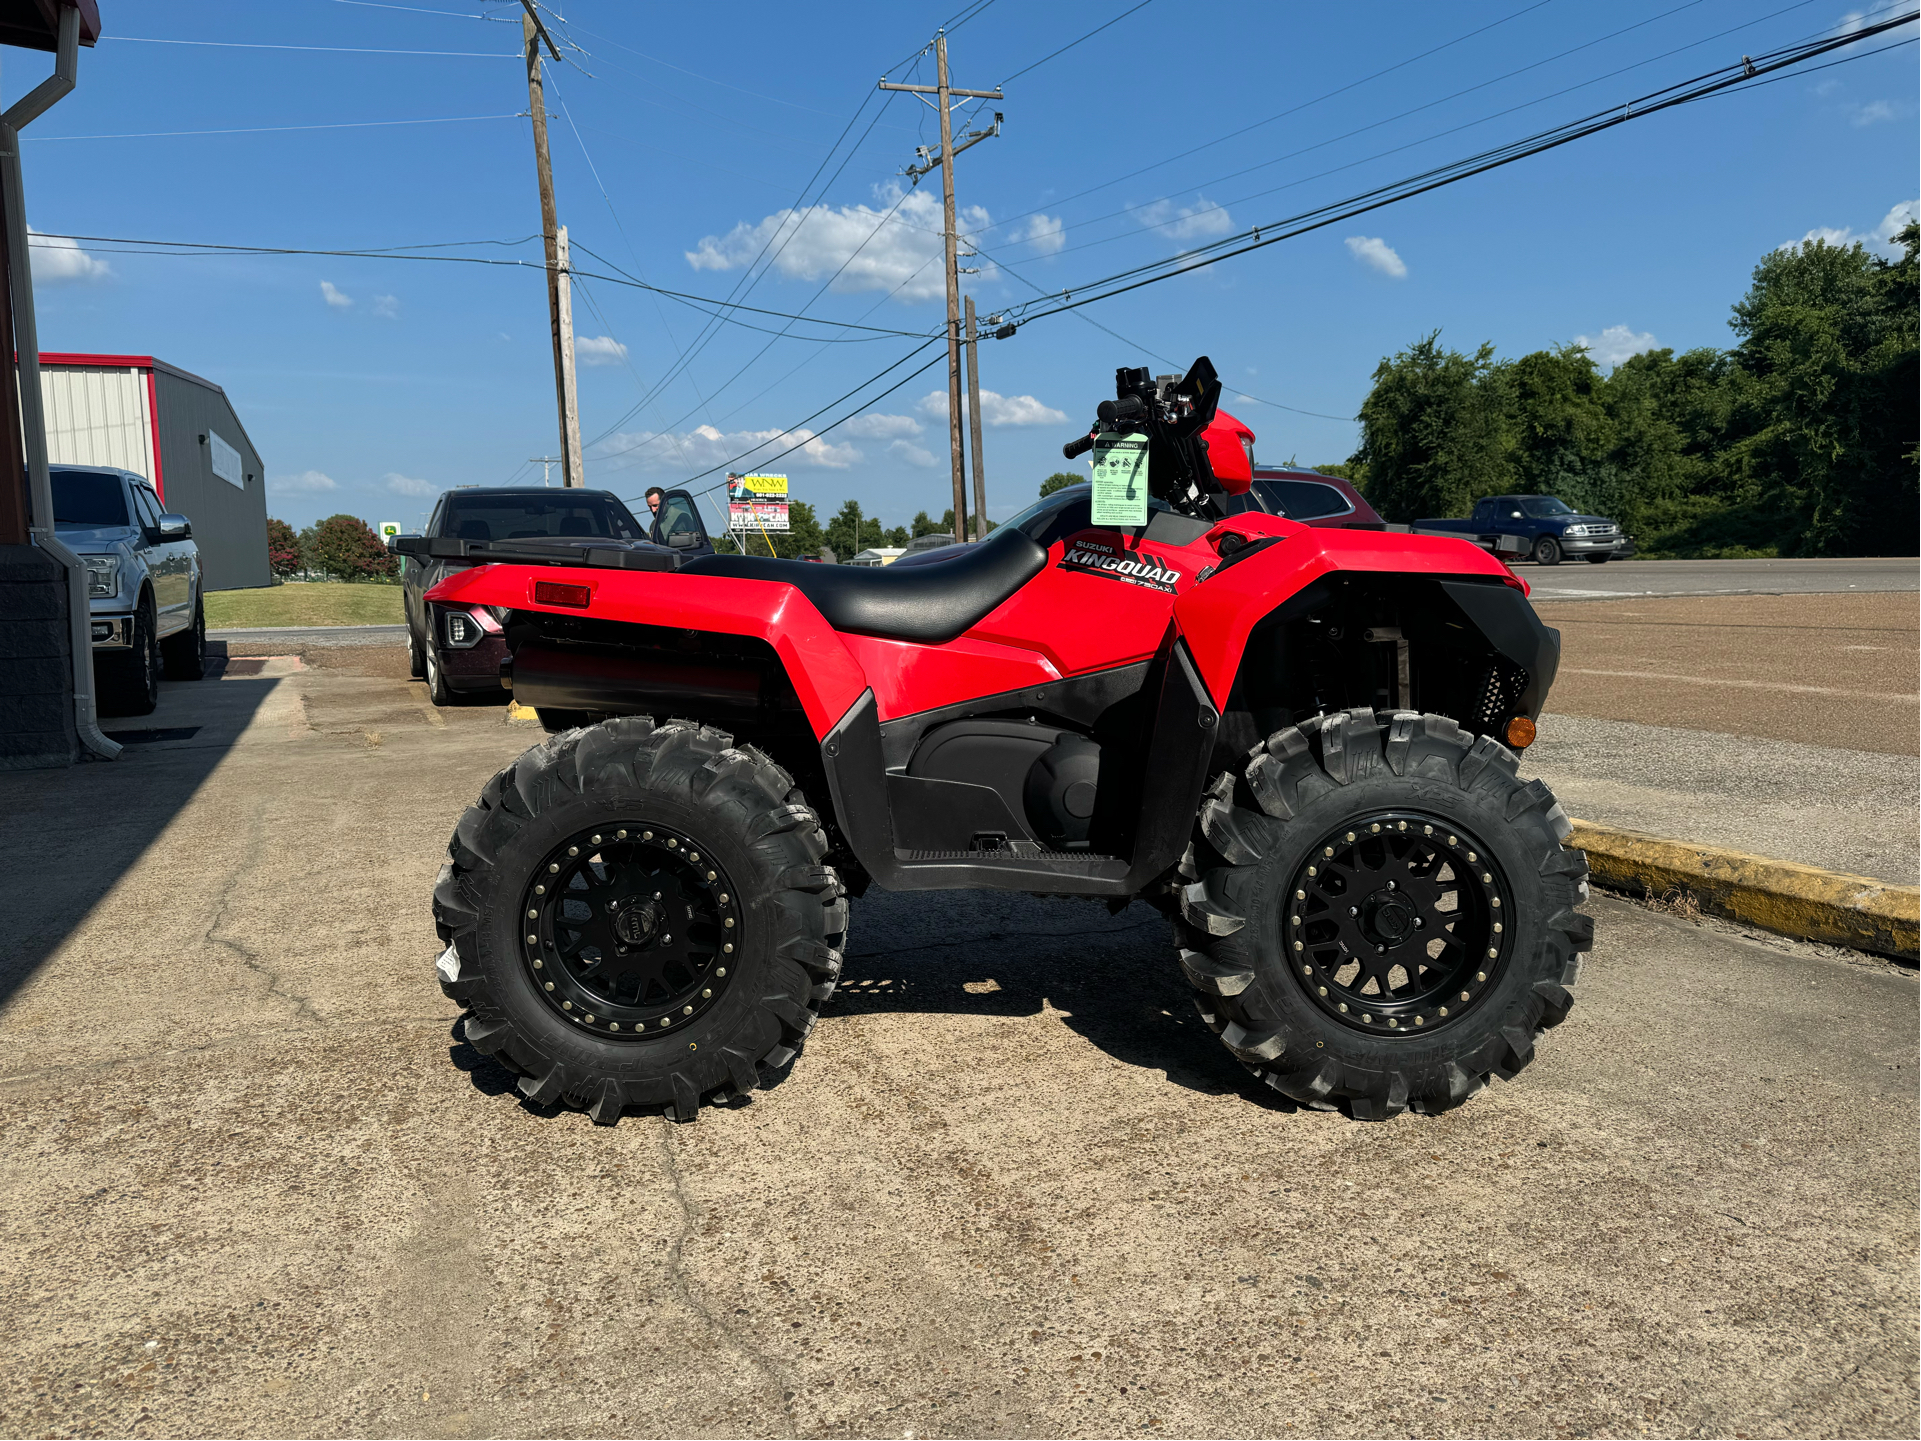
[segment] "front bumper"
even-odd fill
[[[132,616],[106,616],[97,613],[90,615],[91,645],[94,652],[128,650],[132,648],[134,620]]]
[[[1592,554],[1614,554],[1619,546],[1622,538],[1618,534],[1595,536],[1564,536],[1559,538],[1559,543],[1564,555],[1575,556],[1584,556]]]
[[[511,655],[504,633],[497,629],[488,631],[472,646],[458,647],[445,643],[447,607],[430,603],[428,608],[431,625],[431,639],[446,685],[451,689],[463,693],[494,694],[503,704],[512,697],[501,678],[501,664]],[[470,614],[470,608],[458,607]]]

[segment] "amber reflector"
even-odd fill
[[[1526,717],[1515,717],[1509,721],[1506,730],[1506,738],[1509,745],[1516,749],[1525,749],[1536,739],[1536,726],[1534,721]]]
[[[588,607],[591,599],[591,590],[588,586],[544,581],[536,581],[534,588],[534,599],[536,604],[582,608]]]

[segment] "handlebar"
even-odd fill
[[[1065,459],[1072,460],[1092,449],[1094,445],[1094,433],[1090,433],[1067,443],[1062,447],[1062,452]]]

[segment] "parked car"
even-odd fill
[[[56,534],[87,564],[92,649],[100,708],[108,714],[144,715],[157,705],[162,669],[170,680],[199,680],[205,673],[205,626],[202,570],[188,517],[165,512],[147,479],[130,471],[100,466],[50,465]]]
[[[1482,548],[1529,558],[1542,565],[1555,565],[1565,558],[1581,558],[1596,564],[1633,555],[1634,547],[1616,522],[1605,517],[1577,513],[1559,498],[1547,495],[1511,495],[1486,498],[1478,502],[1467,519],[1424,519],[1413,522],[1413,532],[1463,536],[1475,540]]]
[[[1348,480],[1303,467],[1268,467],[1256,465],[1251,489],[1243,496],[1231,497],[1225,509],[1234,514],[1257,509],[1311,526],[1383,530],[1386,524]]]
[[[644,525],[618,496],[600,489],[471,486],[445,491],[435,506],[423,536],[398,536],[391,548],[403,557],[402,586],[411,675],[427,682],[430,700],[437,706],[451,705],[463,693],[506,701],[499,664],[508,654],[503,628],[508,614],[497,607],[445,607],[425,602],[425,593],[452,573],[501,558],[499,552],[623,548],[666,553],[662,561],[714,553],[692,497],[684,489],[664,493],[658,511]]]

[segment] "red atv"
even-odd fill
[[[628,1106],[665,1106],[679,1119],[768,1082],[793,1060],[837,985],[850,903],[874,883],[890,890],[988,888],[1156,905],[1167,913],[1202,1015],[1237,1061],[1294,1101],[1371,1119],[1448,1108],[1527,1065],[1539,1032],[1562,1020],[1593,923],[1574,909],[1587,896],[1585,856],[1561,845],[1570,825],[1546,786],[1515,774],[1558,664],[1559,644],[1503,564],[1464,541],[1302,526],[1266,513],[1222,514],[1252,478],[1247,453],[1222,430],[1206,444],[1221,386],[1205,357],[1183,379],[1124,369],[1094,431],[1065,450],[1145,440],[1146,524],[1096,526],[1088,486],[1058,491],[943,563],[869,570],[724,554],[688,560],[646,545],[589,552],[587,565],[536,553],[451,574],[426,597],[441,611],[486,606],[509,637],[501,678],[525,704],[585,716],[496,775],[457,825],[434,896],[444,991],[467,1006],[466,1039],[517,1074],[527,1099],[582,1107],[609,1124]]]

